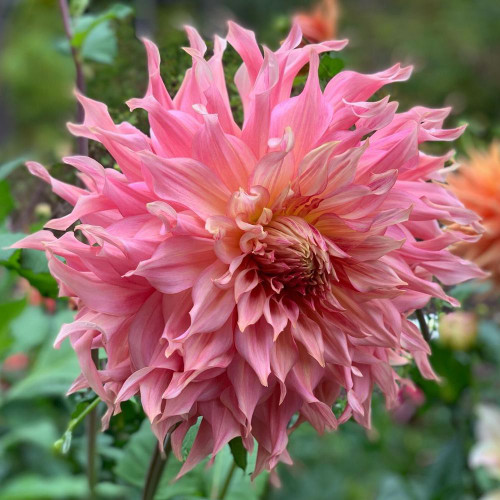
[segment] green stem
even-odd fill
[[[222,488],[219,496],[219,500],[223,500],[225,497],[229,489],[230,484],[234,473],[237,467],[236,462],[233,461],[232,465],[228,473]]]
[[[76,76],[76,87],[80,92],[84,94],[86,90],[84,71],[80,51],[72,44],[73,36],[71,24],[71,19],[68,2],[67,0],[59,0],[59,5],[63,22],[64,30],[70,46],[71,54],[75,68]],[[84,156],[88,156],[88,139],[84,137],[77,137],[77,153]],[[83,122],[85,113],[82,105],[78,102],[76,119],[78,123]]]
[[[101,401],[101,397],[96,397],[80,414],[69,422],[67,429],[67,431],[72,431],[85,419],[87,415],[93,411]]]
[[[89,499],[94,500],[98,497],[96,495],[97,475],[97,465],[96,460],[97,452],[97,448],[96,444],[98,428],[98,415],[96,405],[88,411],[87,432],[87,476],[89,491]],[[94,349],[92,352],[92,358],[96,366],[99,367],[98,349]]]
[[[415,312],[417,319],[419,323],[420,329],[424,338],[426,342],[430,342],[431,338],[431,337],[427,323],[423,312],[422,309],[417,309]]]
[[[155,446],[148,469],[142,496],[142,500],[153,500],[161,478],[164,469],[168,461],[171,450],[171,446],[170,433],[168,433],[164,445],[164,454],[162,454],[156,442]]]

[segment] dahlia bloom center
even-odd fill
[[[273,290],[279,294],[283,288],[286,292],[297,292],[303,295],[310,294],[317,294],[329,286],[330,275],[333,269],[325,240],[317,230],[299,216],[281,216],[274,217],[264,229],[267,234],[263,242],[263,251],[254,255],[254,259],[258,266],[263,279],[268,280]]]

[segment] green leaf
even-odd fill
[[[81,54],[84,60],[93,60],[93,61],[105,64],[112,64],[117,54],[117,41],[116,36],[111,27],[109,21],[107,21],[97,26],[88,34],[83,43],[81,50]]]
[[[23,299],[18,300],[4,303],[0,303],[0,329],[1,329],[9,325],[12,320],[20,314],[26,305],[26,301],[27,300]]]
[[[187,460],[186,459],[192,447],[200,426],[202,418],[200,416],[197,421],[187,432],[182,444],[182,454],[183,460]]]
[[[10,331],[10,324],[13,319],[20,314],[26,305],[25,298],[20,300],[0,303],[0,358],[5,357],[10,351],[14,342],[13,338]]]
[[[458,300],[462,304],[470,298],[475,295],[481,294],[485,294],[489,292],[491,288],[491,283],[487,281],[484,282],[473,280],[456,285],[450,291],[450,295]]]
[[[229,442],[229,445],[235,464],[245,472],[247,465],[247,450],[244,448],[241,437],[236,437]]]
[[[57,436],[55,425],[51,420],[39,420],[33,422],[27,423],[11,430],[0,438],[0,450],[6,450],[8,447],[17,446],[22,443],[32,443],[45,449],[49,448]]]
[[[71,0],[70,5],[70,14],[72,18],[76,18],[82,15],[88,7],[89,5],[89,0]]]
[[[12,172],[21,165],[25,162],[26,158],[24,157],[20,157],[13,160],[3,164],[0,167],[0,180],[3,180],[7,178],[10,174]]]
[[[377,496],[377,500],[414,500],[415,496],[410,493],[409,489],[408,484],[405,479],[399,476],[395,475],[388,475],[381,480],[381,485]]]
[[[21,257],[19,261],[22,268],[31,270],[34,274],[49,273],[48,263],[46,258],[45,253],[38,250],[28,249],[23,249],[21,253]]]
[[[151,456],[155,447],[158,443],[151,430],[149,421],[146,418],[141,425],[140,429],[131,437],[124,449],[124,453],[114,469],[117,476],[118,476],[128,483],[142,489],[146,475]],[[201,496],[203,492],[200,488],[199,471],[192,471],[178,481],[171,483],[179,471],[182,464],[176,460],[175,456],[171,454],[159,484],[158,491],[155,496],[155,500],[166,500],[175,497],[185,498],[191,496]]]
[[[66,454],[68,453],[71,446],[72,436],[72,432],[70,431],[66,431],[63,435],[62,441],[61,452],[62,454]]]
[[[233,464],[233,457],[228,445],[216,455],[214,466],[206,469],[208,458],[204,460],[196,467],[177,481],[173,482],[182,465],[172,453],[160,481],[155,500],[160,500],[198,498],[216,498],[222,487]],[[115,473],[126,482],[139,488],[143,487],[150,459],[157,442],[151,431],[149,421],[145,418],[140,428],[130,439],[124,449],[122,455],[115,468]],[[267,481],[267,474],[263,473],[252,482],[250,476],[239,469],[235,469],[226,499],[237,498],[241,500],[257,500],[264,491]],[[255,466],[257,450],[249,458],[249,468],[253,470]]]
[[[28,269],[21,268],[16,270],[19,274],[19,275],[27,279],[31,285],[37,289],[41,294],[42,296],[52,298],[57,298],[58,294],[58,287],[57,283],[53,277],[48,273],[42,273],[38,274]]]
[[[26,236],[24,233],[13,233],[2,231],[0,234],[0,263],[3,262],[8,261],[13,254],[19,250],[13,249],[7,248],[21,239]]]
[[[123,19],[133,13],[133,9],[131,7],[121,4],[116,4],[103,13],[97,16],[88,15],[79,17],[76,21],[73,31],[73,37],[71,43],[73,46],[79,49],[83,47],[86,40],[92,31],[102,24],[114,19]]]
[[[244,500],[257,500],[262,497],[268,480],[268,474],[264,472],[252,481],[251,476],[239,468],[237,468],[233,471],[231,481],[225,498],[229,500],[233,499]],[[213,466],[208,469],[198,466],[203,476],[205,484],[208,484],[209,498],[217,498],[220,493],[234,463],[232,454],[230,450],[229,446],[225,446],[217,455]],[[249,471],[253,471],[255,467],[257,452],[257,445],[254,451],[248,458]]]
[[[7,247],[24,237],[25,235],[21,233],[0,233],[0,265],[16,272],[21,276],[27,279],[31,285],[38,289],[43,296],[54,298],[58,297],[58,288],[57,283],[54,278],[50,275],[45,254],[37,250],[27,249],[11,249]]]
[[[10,192],[10,188],[6,180],[0,180],[0,221],[1,223],[14,208],[15,204]]]
[[[110,16],[110,19],[124,19],[129,16],[134,12],[133,8],[129,6],[124,4],[116,3],[107,11],[106,15]]]
[[[44,500],[48,499],[87,498],[88,493],[87,486],[87,481],[85,476],[56,476],[48,477],[31,474],[20,475],[3,485],[0,494],[0,499],[5,500]]]
[[[44,344],[28,375],[10,388],[6,395],[7,401],[46,396],[63,396],[80,371],[77,358],[69,342],[64,341],[60,349],[54,349],[50,341]],[[55,336],[59,330],[62,324],[72,321],[73,317],[73,311],[65,310],[52,317],[53,319],[50,329]]]
[[[25,352],[41,344],[47,336],[50,330],[50,317],[44,313],[42,308],[29,305],[22,311],[20,315],[11,322],[10,327],[14,342],[11,348],[11,352]]]
[[[124,485],[111,483],[112,482],[101,482],[96,486],[97,498],[102,499],[109,498],[114,500],[119,499],[126,499],[133,498],[130,488]]]
[[[426,498],[434,499],[443,498],[458,498],[463,489],[463,483],[464,473],[466,469],[466,460],[463,443],[459,438],[455,437],[444,445],[434,463],[430,465],[425,483],[427,492]]]
[[[319,68],[319,75],[320,79],[325,80],[329,80],[341,71],[344,67],[344,63],[342,59],[338,57],[333,56],[330,54],[326,54],[321,58]]]
[[[494,321],[481,321],[478,328],[478,338],[479,344],[483,353],[483,357],[487,360],[493,361],[500,365],[500,328]]]

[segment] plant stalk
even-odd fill
[[[162,453],[156,442],[147,473],[141,499],[144,500],[153,500],[161,478],[162,474],[167,463],[171,452],[171,441],[170,437],[171,433],[169,432],[166,437],[164,445],[164,453]]]
[[[97,465],[96,461],[97,453],[97,448],[96,444],[98,428],[98,421],[97,404],[88,412],[87,427],[87,476],[89,492],[89,499],[94,500],[97,498],[96,493],[96,487],[98,479],[97,474]],[[98,350],[94,349],[91,354],[93,361],[97,368],[99,368]]]
[[[423,312],[422,309],[417,309],[415,312],[417,319],[419,323],[420,329],[425,340],[429,343],[431,339],[431,337],[427,323]]]
[[[93,411],[94,411],[97,406],[101,401],[101,397],[97,397],[91,402],[79,416],[69,422],[67,430],[70,431],[74,430],[85,418],[88,415]]]
[[[79,50],[72,43],[73,35],[71,25],[71,18],[67,0],[58,0],[63,22],[64,30],[70,46],[71,53],[75,68],[76,74],[76,87],[80,93],[85,94],[86,87],[81,56]],[[77,154],[79,155],[88,156],[88,139],[84,137],[77,137]],[[77,108],[76,119],[77,123],[82,123],[84,119],[84,110],[82,105],[78,103]]]
[[[231,467],[226,477],[225,481],[218,497],[220,499],[218,500],[223,500],[225,497],[228,491],[235,471],[237,466],[235,461],[233,460],[232,466]]]

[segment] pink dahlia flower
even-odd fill
[[[476,266],[451,254],[446,247],[471,236],[444,228],[441,222],[478,226],[478,217],[466,208],[445,188],[443,167],[450,156],[434,157],[418,151],[421,142],[456,139],[463,129],[444,130],[441,125],[450,110],[416,107],[400,114],[391,100],[366,101],[384,85],[408,79],[412,68],[396,66],[369,76],[346,70],[335,76],[322,92],[318,78],[319,53],[343,49],[346,41],[332,41],[300,47],[302,33],[296,24],[278,51],[260,50],[253,33],[231,22],[226,40],[215,36],[213,55],[205,60],[206,46],[194,28],[187,28],[193,64],[173,99],[160,78],[158,49],[145,39],[150,81],[145,97],[128,101],[131,109],[144,108],[149,114],[150,132],[147,136],[128,123],[114,124],[104,104],[77,95],[85,110],[84,123],[69,126],[72,133],[103,143],[120,169],[104,168],[92,158],[73,156],[63,160],[78,170],[84,189],[59,182],[37,163],[28,163],[30,171],[52,185],[53,190],[75,207],[69,215],[48,222],[47,229],[65,231],[79,219],[81,223],[58,238],[45,229],[23,240],[19,246],[45,250],[62,295],[72,297],[79,303],[75,322],[63,326],[55,346],[68,336],[79,358],[82,372],[70,391],[91,387],[109,406],[103,423],[120,410],[120,403],[138,394],[160,444],[173,425],[173,451],[180,457],[182,440],[190,427],[202,416],[197,437],[180,474],[187,472],[209,453],[214,457],[228,441],[240,435],[248,451],[258,442],[256,473],[274,468],[279,461],[291,462],[287,450],[288,433],[305,420],[319,432],[333,429],[351,417],[364,426],[370,426],[370,398],[376,384],[386,396],[388,408],[397,403],[400,378],[392,367],[413,358],[426,378],[435,377],[428,361],[429,347],[408,315],[434,297],[456,304],[433,278],[447,286],[482,274]],[[233,119],[221,61],[227,40],[244,60],[234,78],[245,110],[243,125]],[[300,95],[291,96],[295,75],[308,63],[308,80]],[[91,349],[105,350],[106,364],[96,369],[91,358]],[[345,396],[347,405],[338,419],[331,410],[335,400]],[[292,416],[299,415],[294,427],[290,427]]]

